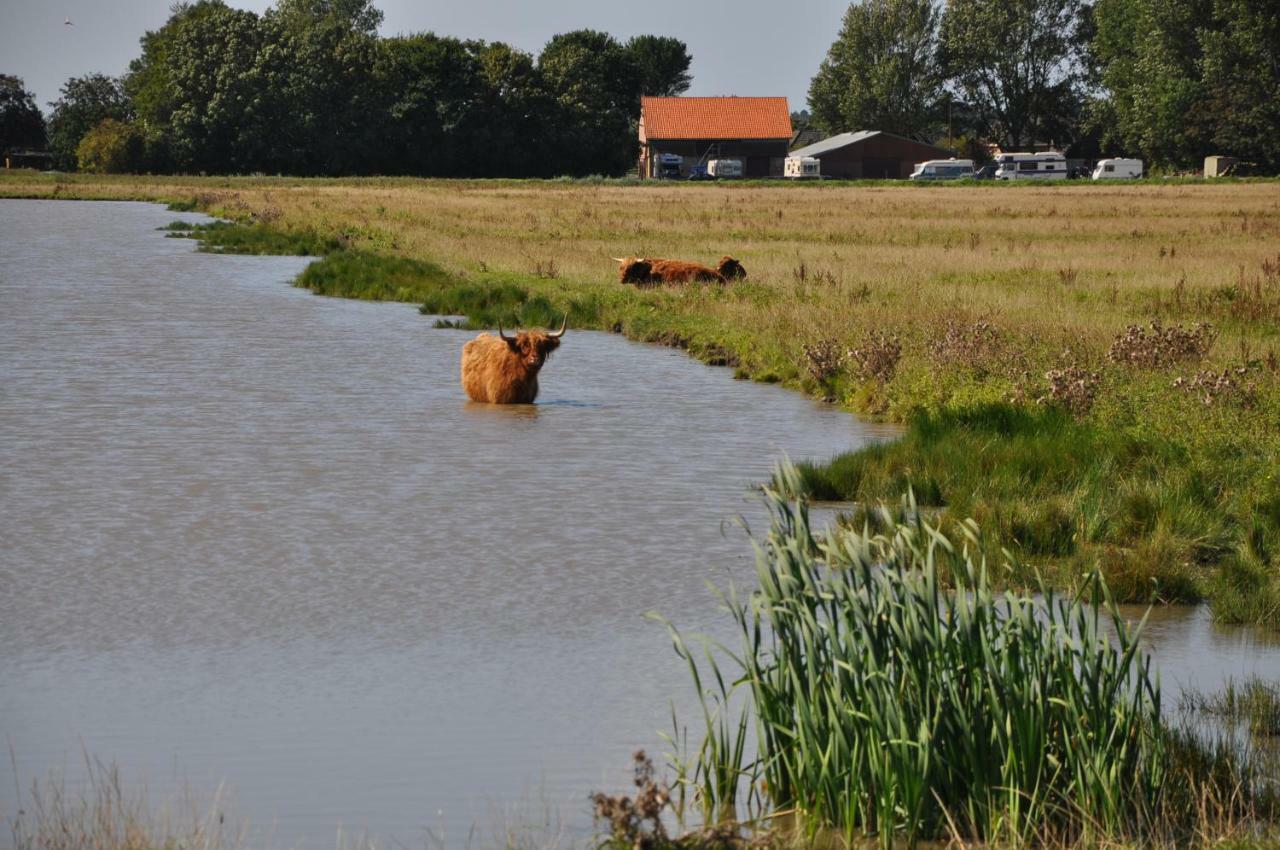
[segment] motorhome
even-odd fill
[[[657,160],[658,170],[657,176],[663,179],[679,179],[682,175],[683,163],[683,159],[682,155],[667,153],[661,153]]]
[[[975,175],[974,160],[950,158],[933,160],[917,163],[915,171],[909,175],[909,179],[915,181],[942,180],[973,179]]]
[[[787,157],[784,161],[784,177],[791,179],[816,179],[821,177],[820,169],[821,161],[815,157]]]
[[[1139,159],[1121,158],[1106,158],[1099,161],[1092,173],[1092,180],[1113,179],[1128,179],[1141,178],[1143,174],[1143,161]]]
[[[994,158],[997,166],[995,178],[1005,180],[1038,179],[1068,179],[1068,169],[1066,160],[1062,153],[1051,151],[1042,153],[1001,153]]]
[[[742,159],[710,159],[707,163],[707,174],[716,178],[742,178],[744,173]]]

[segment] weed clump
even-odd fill
[[[1138,325],[1131,325],[1116,337],[1107,354],[1109,362],[1151,369],[1167,368],[1182,362],[1201,360],[1206,356],[1217,338],[1217,334],[1210,323],[1198,323],[1188,329],[1179,325],[1164,327],[1158,319],[1150,323],[1149,331]]]
[[[1077,417],[1083,416],[1093,407],[1101,382],[1101,374],[1077,364],[1070,364],[1047,372],[1044,377],[1048,382],[1048,390],[1037,399],[1038,403],[1058,406],[1067,410]]]
[[[1172,386],[1197,396],[1205,406],[1213,406],[1217,404],[1231,404],[1244,408],[1252,408],[1257,402],[1257,384],[1248,378],[1250,371],[1249,365],[1225,368],[1220,372],[1209,370],[1201,371],[1189,378],[1179,377],[1174,380]]]
[[[896,334],[885,332],[876,332],[867,338],[862,345],[848,351],[847,358],[857,375],[864,379],[877,381],[882,384],[888,383],[895,375],[902,353],[901,341]]]
[[[967,324],[948,318],[941,333],[933,338],[928,345],[928,354],[935,364],[960,366],[980,376],[996,371],[999,364],[995,362],[1002,349],[1002,336],[1000,330],[993,324],[983,319]]]
[[[832,338],[823,338],[811,344],[807,343],[803,345],[803,365],[807,374],[814,380],[820,383],[828,382],[838,374],[846,359],[846,352],[842,350],[837,341]]]
[[[614,796],[596,792],[591,798],[595,820],[608,826],[612,846],[618,850],[659,850],[670,845],[662,817],[671,802],[669,787],[655,779],[655,767],[642,749],[633,755],[633,783],[636,789],[634,796],[622,794]]]

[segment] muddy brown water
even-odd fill
[[[498,830],[550,818],[575,836],[590,830],[587,793],[624,788],[632,749],[663,750],[671,703],[692,720],[688,676],[649,611],[659,611],[690,630],[718,631],[726,622],[706,584],[750,575],[751,548],[733,518],[763,519],[748,490],[781,456],[824,457],[893,433],[777,388],[736,381],[675,351],[572,329],[544,371],[538,406],[499,409],[465,402],[456,377],[464,333],[436,329],[412,307],[319,298],[287,285],[305,259],[208,255],[155,229],[183,215],[145,204],[0,201],[0,692],[0,728],[17,774],[0,782],[0,817],[12,817],[30,780],[60,773],[74,790],[83,779],[83,755],[118,765],[125,780],[164,800],[180,789],[206,800],[225,782],[227,812],[250,823],[258,844],[333,847],[337,831],[407,845],[486,846]],[[1201,609],[1159,611],[1149,633],[1166,681],[1214,687],[1229,675],[1280,674],[1278,646],[1251,631],[1216,629]]]

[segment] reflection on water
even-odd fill
[[[716,629],[725,619],[705,585],[751,569],[750,548],[726,517],[761,517],[746,490],[781,456],[825,456],[889,433],[775,387],[747,384],[674,351],[629,343],[617,336],[571,331],[541,376],[541,404],[515,409],[467,403],[458,382],[459,354],[467,333],[437,329],[411,307],[318,298],[288,286],[300,259],[203,255],[154,231],[177,216],[149,205],[0,201],[0,647],[0,734],[12,743],[20,777],[28,779],[63,766],[74,776],[82,748],[158,793],[183,782],[208,795],[225,780],[234,808],[282,845],[332,843],[335,826],[417,845],[430,827],[464,841],[467,827],[519,799],[547,798],[577,830],[588,825],[586,793],[624,786],[632,748],[660,749],[672,696],[688,705],[687,675],[662,629],[642,616],[657,609],[688,629]],[[0,782],[0,815],[13,813],[14,782]]]

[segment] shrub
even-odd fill
[[[92,173],[126,173],[139,170],[144,154],[144,141],[142,135],[131,125],[112,118],[106,118],[83,137],[76,149],[77,158],[80,170]]]

